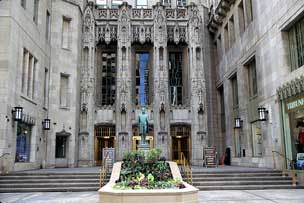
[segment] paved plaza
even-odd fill
[[[251,190],[229,191],[199,191],[199,202],[203,203],[258,203],[256,202],[263,203],[304,203],[304,190],[299,189],[297,190]],[[74,193],[68,192],[66,193],[4,193],[0,194],[0,199],[1,203],[98,203],[98,192],[78,192]],[[153,200],[147,200],[147,203],[153,203]]]

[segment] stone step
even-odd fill
[[[65,183],[76,182],[83,183],[87,182],[88,183],[92,183],[90,182],[97,183],[95,182],[99,183],[99,178],[89,179],[79,179],[75,178],[75,179],[41,179],[6,179],[0,180],[0,184],[13,183],[58,183],[56,182]],[[106,179],[107,183],[109,180],[110,179]]]
[[[198,186],[229,186],[252,185],[292,185],[292,184],[291,180],[280,180],[264,181],[258,180],[260,181],[213,181],[201,182],[193,181],[193,185],[197,187]]]
[[[58,182],[54,183],[47,183],[49,184],[41,183],[20,183],[4,184],[0,184],[0,188],[64,188],[73,187],[71,188],[78,187],[98,187],[99,185],[99,183],[98,182],[92,183],[63,183]]]
[[[18,193],[35,192],[79,192],[94,191],[98,191],[99,189],[99,187],[60,187],[54,188],[48,187],[42,188],[38,187],[26,188],[14,187],[16,188],[0,188],[0,193]]]
[[[200,190],[257,190],[274,189],[304,189],[304,186],[300,186],[284,185],[235,185],[229,186],[226,185],[222,186],[198,186],[196,187]]]
[[[198,173],[194,173],[192,174],[193,178],[196,177],[250,177],[258,177],[273,176],[277,176],[279,177],[283,175],[280,173],[216,173],[212,174],[208,173],[204,173],[196,174]]]
[[[7,179],[51,179],[76,179],[74,178],[81,179],[96,179],[100,177],[99,175],[83,175],[79,176],[61,175],[32,175],[18,176],[11,175],[7,176],[0,176],[0,180]],[[108,178],[110,177],[109,175]]]
[[[259,176],[257,177],[254,176],[250,177],[193,177],[193,182],[213,181],[232,181],[236,180],[236,181],[240,180],[244,181],[257,180],[261,181],[266,180],[290,180],[293,178],[285,176],[287,177],[285,177],[279,176],[281,177],[273,176]]]

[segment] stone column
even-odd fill
[[[153,47],[154,53],[154,93],[153,107],[154,127],[154,144],[156,148],[160,148],[162,151],[162,156],[164,156],[168,159],[171,159],[170,154],[170,141],[169,132],[170,128],[169,113],[170,112],[169,107],[168,82],[168,71],[167,40],[167,30],[165,12],[164,7],[158,3],[153,7],[154,25],[154,49]]]
[[[202,19],[199,15],[198,7],[192,4],[188,7],[189,19],[188,34],[189,36],[188,41],[190,64],[190,77],[191,83],[190,87],[191,93],[190,103],[191,109],[191,132],[192,154],[192,165],[203,165],[203,150],[208,144],[208,139],[207,112],[205,111],[207,102],[206,101],[206,90],[204,69],[203,64],[202,50],[201,43],[202,45],[201,33],[203,33]]]
[[[81,99],[80,114],[80,129],[78,141],[78,166],[94,166],[94,122],[95,108],[94,95],[94,89],[95,85],[94,80],[96,74],[95,61],[95,25],[93,13],[93,6],[92,2],[84,11],[84,29],[85,31],[83,35],[83,54],[81,76],[81,86],[80,95]]]
[[[117,80],[116,119],[116,137],[117,135],[116,144],[116,154],[117,160],[121,160],[123,156],[124,152],[132,150],[132,121],[131,116],[132,110],[131,87],[132,89],[131,75],[131,63],[130,63],[132,59],[131,54],[131,24],[130,20],[131,16],[131,7],[128,3],[124,2],[119,9],[119,14],[117,34],[117,40],[118,44],[117,53],[117,62],[119,70],[118,69]]]

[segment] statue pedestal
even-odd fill
[[[144,152],[145,155],[150,149],[150,148],[149,144],[139,144],[138,146],[138,150],[140,150]]]

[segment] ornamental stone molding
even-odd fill
[[[304,76],[299,77],[283,85],[277,89],[277,93],[280,100],[284,100],[297,95],[299,94],[303,94],[304,92]]]

